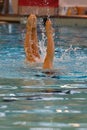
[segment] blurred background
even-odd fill
[[[33,13],[39,16],[44,15],[69,15],[67,16],[76,15],[87,15],[87,0],[72,0],[74,1],[68,0],[0,0],[0,14],[3,15],[10,14],[23,15],[27,15],[31,13]]]

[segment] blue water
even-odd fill
[[[54,73],[48,74],[43,72],[42,67],[41,69],[42,64],[33,65],[33,66],[25,63],[25,58],[24,45],[24,38],[26,30],[25,25],[17,24],[0,24],[0,130],[86,130],[87,128],[87,28],[73,27],[58,27],[54,25],[55,31],[54,39],[55,41],[55,48],[54,69]],[[38,31],[39,41],[41,44],[47,41],[44,37],[45,32],[43,31],[42,26],[38,25]]]

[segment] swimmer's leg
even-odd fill
[[[43,65],[43,69],[52,69],[53,67],[54,51],[55,49],[54,45],[53,32],[52,24],[50,20],[47,20],[46,23],[46,28],[47,42],[47,52]]]
[[[28,34],[30,33],[28,32],[27,32],[25,37],[25,41],[24,46],[26,57],[26,61],[33,62],[35,62],[35,59],[33,55],[32,48],[32,41],[30,37],[32,36]]]
[[[32,37],[32,29],[33,21],[33,17],[31,14],[28,18],[27,23],[26,27],[27,25],[27,29],[25,37],[24,47],[26,56],[26,60],[30,62],[36,62],[35,59],[34,54],[33,56],[32,46],[33,42]]]
[[[25,41],[25,50],[27,58],[30,62],[35,62],[38,60],[35,58],[39,58],[40,60],[40,57],[38,45],[37,30],[37,19],[35,15],[31,14],[28,18],[27,25],[27,31]]]
[[[33,28],[35,29],[32,29],[32,38],[33,42],[32,47],[33,54],[36,58],[40,59],[39,47],[38,40],[37,32],[37,28]]]

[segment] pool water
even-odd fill
[[[23,45],[24,41],[25,31],[25,25],[17,24],[0,24],[0,130],[86,130],[87,128],[87,28],[83,27],[59,27],[54,24],[55,32],[54,38],[55,40],[55,50],[54,69],[54,73],[48,74],[43,72],[41,68],[41,64],[31,66],[31,65],[25,63],[25,54]],[[43,44],[46,40],[44,36],[44,30],[42,26],[38,25],[39,43]]]

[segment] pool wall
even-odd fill
[[[87,24],[87,16],[86,15],[82,15],[80,16],[51,16],[51,17],[54,21],[54,23],[58,26],[80,26],[84,27],[85,26],[86,28]],[[22,19],[28,16],[25,16],[21,15],[23,16],[19,15],[0,15],[0,21],[3,22],[1,21],[10,22],[21,22]],[[39,16],[39,18],[43,18],[47,16]]]

